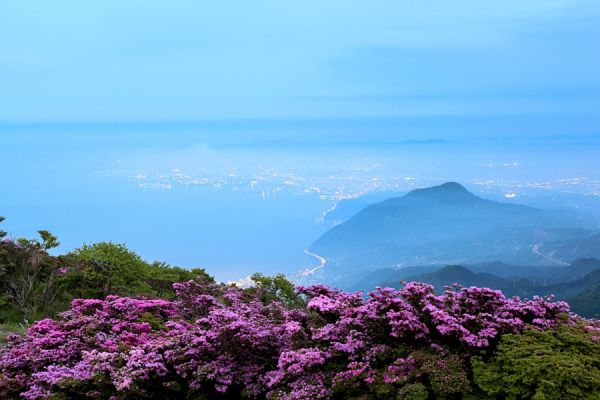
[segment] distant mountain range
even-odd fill
[[[512,266],[500,263],[480,264],[469,266],[453,265],[445,266],[413,267],[396,270],[390,269],[379,270],[367,273],[347,289],[355,291],[360,290],[367,292],[373,290],[376,286],[387,287],[399,287],[402,281],[417,281],[431,284],[439,291],[443,291],[445,286],[449,286],[456,283],[466,287],[472,286],[487,287],[502,290],[506,296],[517,296],[530,298],[535,295],[543,296],[552,295],[559,299],[566,300],[571,304],[573,311],[583,316],[596,318],[600,316],[600,259],[580,259],[567,266],[550,266],[544,267]]]
[[[600,257],[600,234],[592,226],[568,213],[549,211],[517,204],[499,202],[481,198],[471,193],[458,183],[450,182],[438,186],[414,190],[403,196],[388,199],[366,207],[344,222],[333,227],[312,244],[309,250],[327,260],[325,267],[320,269],[315,279],[344,288],[350,286],[366,273],[384,268],[395,269],[406,266],[466,265],[495,261],[512,265],[530,266],[543,265],[567,265],[582,257]]]

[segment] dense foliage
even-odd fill
[[[407,283],[401,290],[378,289],[365,298],[359,294],[348,294],[322,286],[302,287],[298,292],[306,302],[306,307],[286,307],[277,296],[267,299],[261,290],[248,290],[220,285],[204,280],[191,280],[173,285],[177,296],[174,300],[129,298],[110,295],[103,299],[73,300],[71,309],[55,319],[44,319],[32,325],[26,335],[10,337],[7,346],[0,351],[0,397],[35,399],[117,399],[170,398],[193,399],[224,398],[294,399],[361,398],[375,399],[482,398],[500,393],[493,383],[510,377],[515,371],[503,367],[505,355],[514,350],[509,338],[520,338],[521,344],[515,346],[528,354],[526,338],[546,332],[595,330],[598,337],[598,328],[589,322],[583,327],[576,316],[569,316],[567,304],[539,298],[532,300],[505,299],[501,292],[488,289],[455,287],[438,296],[429,284]],[[592,373],[570,376],[566,371],[562,382],[585,392],[597,384],[598,365],[588,361],[585,365]],[[560,348],[597,349],[591,334],[581,333],[578,344],[567,341],[550,344],[560,352]],[[486,365],[499,365],[482,375]],[[562,366],[560,356],[555,366]]]
[[[596,332],[587,332],[581,327],[562,327],[558,329],[544,331],[530,330],[517,335],[512,334],[503,336],[494,355],[485,361],[482,357],[472,358],[474,381],[488,393],[510,399],[522,399],[526,398],[552,400],[600,399],[600,343],[590,339]]]
[[[15,240],[7,239],[7,233],[0,230],[0,323],[31,321],[48,316],[53,316],[58,312],[68,309],[73,298],[104,298],[109,295],[173,298],[174,294],[172,287],[172,283],[199,278],[212,280],[203,269],[188,270],[157,262],[149,263],[123,245],[110,242],[104,242],[82,246],[68,254],[60,256],[53,256],[48,252],[59,245],[58,239],[47,231],[41,230],[39,239],[31,239],[19,238]]]
[[[46,231],[39,231],[40,240],[19,239],[15,241],[4,239],[5,232],[0,231],[0,281],[0,322],[30,319],[51,313],[54,305],[61,302],[60,280],[61,268],[61,259],[48,255],[48,250],[58,245],[57,239]]]

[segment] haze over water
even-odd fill
[[[596,157],[599,147],[594,137],[578,140],[561,138],[526,146],[519,140],[503,143],[475,139],[418,141],[396,138],[390,141],[365,134],[346,141],[327,125],[319,128],[332,134],[311,138],[315,128],[298,129],[294,134],[280,134],[267,124],[263,129],[268,133],[250,142],[244,129],[220,131],[198,128],[183,131],[179,125],[165,125],[144,127],[118,126],[114,127],[68,126],[3,127],[0,166],[3,181],[2,214],[7,217],[6,226],[13,236],[31,236],[39,229],[47,229],[59,236],[62,244],[57,252],[67,251],[87,242],[111,240],[125,243],[150,261],[156,259],[187,267],[203,266],[223,280],[240,278],[256,271],[296,273],[317,263],[302,251],[333,225],[322,216],[341,200],[384,192],[389,195],[450,180],[460,181],[473,191],[486,197],[549,207],[565,206],[574,201],[584,207],[600,193],[600,177]],[[588,196],[560,198],[560,202],[550,203],[552,194],[569,193]]]

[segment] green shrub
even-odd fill
[[[543,331],[529,331],[519,334],[504,335],[500,341],[496,353],[490,358],[486,360],[480,357],[473,357],[472,362],[474,381],[482,390],[490,395],[508,399],[560,400],[591,399],[600,399],[600,343],[594,342],[589,335],[579,326]]]
[[[419,383],[412,383],[414,384],[409,384],[401,388],[396,396],[396,400],[428,400],[428,390],[423,384]]]
[[[456,354],[449,353],[445,354],[440,354],[436,351],[427,350],[427,351],[420,350],[412,353],[417,363],[417,372],[421,379],[425,378],[430,389],[433,393],[436,399],[443,399],[456,398],[461,396],[470,390],[470,385],[467,374],[467,370],[464,359]]]

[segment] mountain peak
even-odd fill
[[[476,196],[469,192],[465,187],[458,183],[454,182],[446,182],[446,183],[436,186],[420,189],[416,189],[408,193],[407,196],[415,197],[430,198],[441,198],[445,199],[456,198],[475,198]]]
[[[459,265],[449,265],[442,268],[438,271],[433,274],[436,274],[442,276],[474,276],[475,274],[474,272],[463,266]]]
[[[459,183],[450,181],[445,183],[438,186],[437,186],[440,190],[451,191],[464,192],[468,192],[466,188],[460,184]],[[437,188],[436,187],[432,187],[435,188]]]

